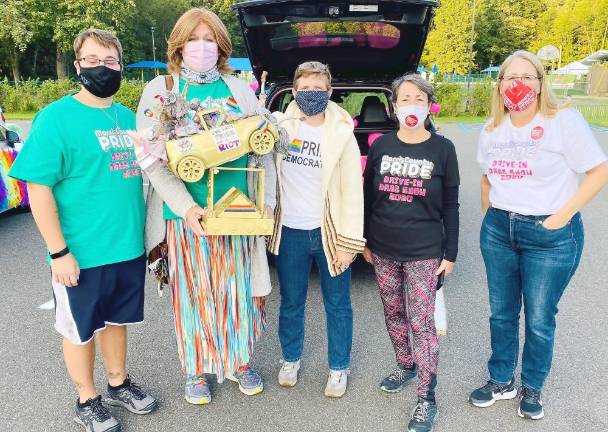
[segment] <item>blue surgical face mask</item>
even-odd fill
[[[326,110],[329,99],[329,92],[326,90],[301,90],[296,92],[295,99],[296,102],[299,107],[306,116],[312,116],[320,113]]]

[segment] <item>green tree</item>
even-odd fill
[[[46,2],[50,9],[46,9],[48,22],[52,29],[52,39],[56,44],[56,65],[57,77],[61,79],[67,76],[67,54],[72,48],[72,44],[75,37],[82,30],[93,27],[108,30],[122,37],[122,43],[129,44],[133,37],[131,24],[133,16],[136,12],[134,0],[57,0]]]
[[[21,55],[29,46],[39,30],[38,1],[34,0],[4,0],[0,5],[0,52],[8,59],[14,81],[20,81],[20,69],[19,65]]]
[[[540,19],[541,23],[538,40],[531,45],[531,49],[537,49],[544,45],[551,44],[562,48],[562,63],[578,60],[602,48],[608,48],[605,37],[608,24],[608,0],[553,0],[550,5]]]
[[[537,39],[538,31],[538,19],[546,11],[546,0],[527,0],[523,8],[521,0],[481,0],[479,4],[479,13],[476,20],[477,37],[475,42],[476,64],[483,69],[490,64],[495,65],[499,64],[512,52],[519,49],[527,49]]]
[[[471,60],[470,45],[472,34],[471,30],[472,16],[471,0],[444,0],[438,10],[433,22],[433,27],[428,37],[422,61],[427,65],[437,64],[440,71],[447,72],[465,73]]]

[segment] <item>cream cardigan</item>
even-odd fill
[[[349,114],[335,103],[330,101],[326,110],[321,132],[322,189],[319,198],[323,201],[322,206],[323,221],[321,227],[323,246],[330,274],[335,277],[344,271],[332,264],[338,250],[357,254],[363,251],[365,244],[363,236],[363,190],[359,148],[353,133],[353,121]],[[276,256],[279,251],[282,226],[281,189],[281,167],[283,155],[277,154],[276,158],[277,180],[277,201],[275,209],[275,228],[268,245],[268,250]],[[282,128],[286,129],[291,140],[297,136],[303,114],[294,101],[287,108],[285,113],[273,113]]]

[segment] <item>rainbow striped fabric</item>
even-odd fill
[[[301,153],[302,145],[302,140],[298,139],[293,139],[291,145],[291,151],[297,153]]]
[[[0,148],[0,212],[17,207],[25,207],[29,205],[29,201],[27,193],[27,189],[25,183],[12,179],[8,175],[9,170],[17,156],[17,152],[10,148]]]
[[[169,269],[178,353],[184,371],[187,376],[198,376],[205,373],[217,375],[218,382],[222,382],[226,377],[234,374],[239,367],[249,363],[255,342],[263,335],[266,325],[265,298],[251,296],[250,271],[252,239],[246,236],[210,236],[196,237],[183,219],[167,220],[167,239],[169,254]]]
[[[226,99],[225,106],[226,104],[226,110],[229,112],[241,113],[239,106],[237,102],[234,98],[234,97],[231,96]]]
[[[270,125],[270,122],[264,118],[263,118],[260,123],[257,127],[257,129],[260,129],[265,131],[269,129]]]

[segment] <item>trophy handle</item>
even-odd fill
[[[207,208],[207,213],[213,213],[214,209],[214,177],[216,173],[219,170],[215,167],[209,169],[208,187]]]

